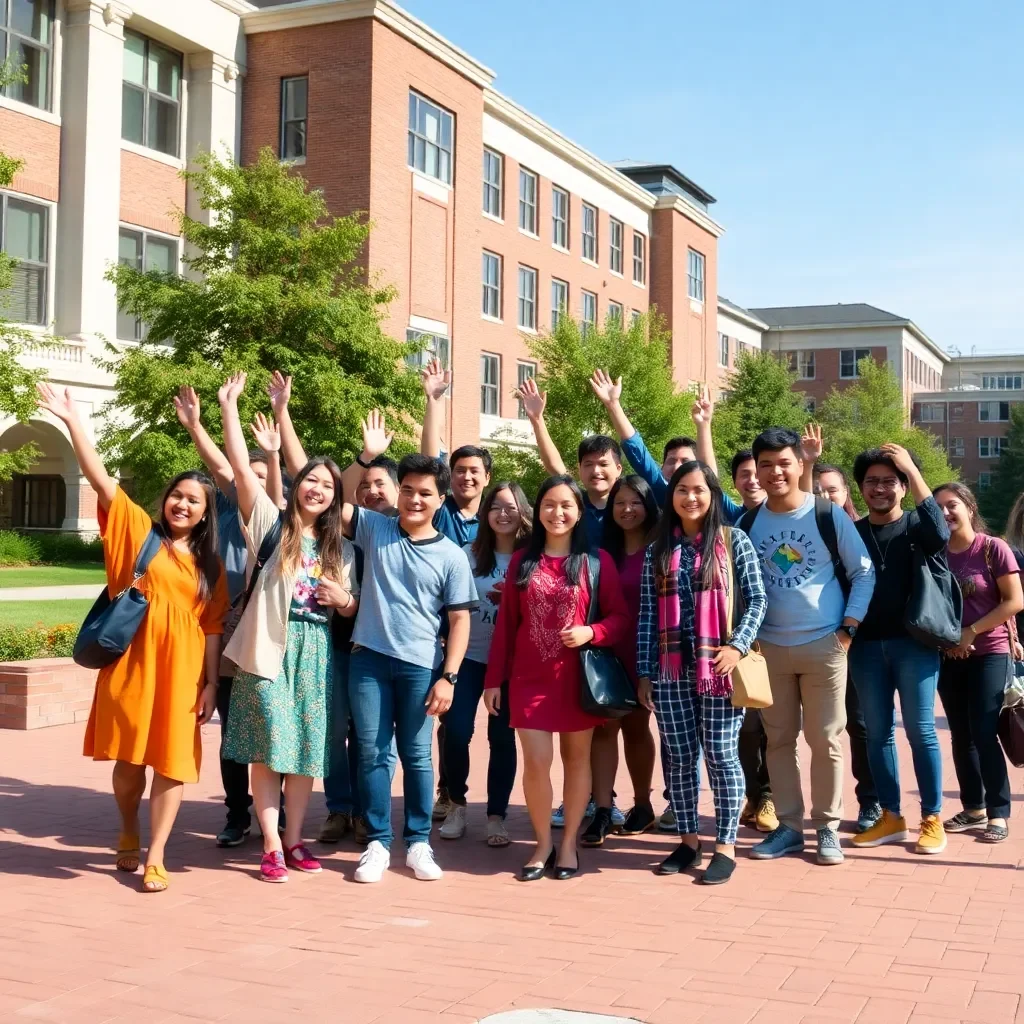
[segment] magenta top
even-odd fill
[[[1002,539],[979,533],[968,549],[959,552],[946,549],[949,566],[960,585],[963,596],[962,625],[969,626],[993,610],[1002,601],[996,579],[1020,572],[1015,556],[1009,547]],[[973,642],[975,656],[1010,652],[1008,625],[1004,623],[992,630],[978,635]]]

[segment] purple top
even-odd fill
[[[619,574],[620,588],[628,610],[630,626],[627,634],[621,643],[615,646],[615,651],[632,680],[636,683],[636,657],[637,649],[636,642],[641,600],[641,582],[646,548],[642,548],[630,555],[625,555],[619,566]]]
[[[960,585],[963,596],[963,625],[970,625],[993,610],[1002,601],[996,579],[1021,571],[1009,546],[1001,539],[979,533],[968,549],[960,552],[947,551],[949,567]],[[1010,653],[1008,626],[1004,623],[992,630],[977,636],[974,641],[975,655]]]

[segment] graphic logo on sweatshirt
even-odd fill
[[[792,589],[800,587],[813,575],[818,562],[817,537],[799,529],[780,529],[760,539],[757,545],[758,553],[762,560],[764,581],[767,588]]]
[[[783,542],[775,551],[771,556],[770,560],[784,575],[789,573],[791,569],[803,562],[803,556],[791,546]]]

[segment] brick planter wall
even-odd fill
[[[0,663],[0,728],[24,730],[87,721],[91,705],[97,672],[77,665],[69,658],[54,658]]]

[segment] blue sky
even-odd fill
[[[1024,2],[980,0],[965,6],[943,0],[720,2],[673,0],[659,5],[613,0],[406,0],[401,5],[498,73],[494,86],[600,157],[670,162],[718,198],[711,212],[727,231],[720,241],[719,292],[744,307],[862,300],[913,319],[943,348],[1024,351]]]

